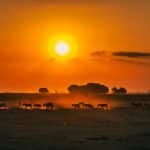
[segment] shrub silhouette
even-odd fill
[[[122,87],[118,88],[115,87],[113,88],[112,89],[113,94],[127,94],[127,89]]]

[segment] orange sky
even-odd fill
[[[106,84],[111,87],[115,85],[127,87],[130,91],[148,91],[150,88],[150,82],[149,78],[150,72],[150,36],[149,32],[150,22],[150,0],[132,0],[132,2],[128,0],[97,0],[90,2],[82,0],[72,2],[65,0],[57,0],[53,1],[43,0],[29,0],[20,2],[19,0],[7,0],[5,1],[0,1],[0,66],[1,70],[0,77],[0,91],[35,91],[40,87],[48,87],[52,92],[56,89],[59,91],[65,91],[68,85],[75,83],[80,84],[88,82],[98,82]],[[72,37],[74,46],[76,46],[77,51],[75,55],[63,61],[60,58],[51,56],[52,49],[50,47],[50,41],[56,36],[62,35],[61,34]],[[121,52],[124,52],[115,56],[114,52]]]

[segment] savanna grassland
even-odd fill
[[[106,150],[149,150],[150,148],[149,144],[150,138],[150,108],[141,108],[131,107],[131,102],[138,102],[149,103],[149,95],[103,95],[96,97],[88,97],[86,100],[82,97],[73,97],[67,94],[43,94],[10,94],[6,93],[0,95],[1,101],[5,102],[10,108],[17,106],[20,99],[24,103],[41,103],[51,101],[57,106],[57,109],[52,111],[34,110],[1,110],[0,113],[0,149],[5,150],[17,150],[15,149],[30,150],[34,149],[39,150],[84,150],[82,149],[91,150],[97,150],[101,149]],[[85,110],[78,110],[70,109],[72,104],[81,101],[91,103],[95,106],[99,103],[107,103],[112,106],[110,110],[106,111],[102,111],[97,109]]]
[[[34,149],[39,150],[61,150],[59,149],[68,150],[80,150],[84,149],[89,150],[97,150],[101,149],[106,150],[150,150],[149,140],[150,142],[150,110],[134,109],[115,109],[117,110],[106,111],[106,112],[95,110],[62,110],[48,111],[20,111],[16,112],[10,111],[0,111],[0,118],[1,122],[0,125],[0,149],[5,150],[16,150],[14,149],[30,150]]]

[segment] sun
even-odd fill
[[[65,62],[72,59],[77,57],[78,53],[78,49],[79,49],[77,40],[76,40],[75,36],[65,33],[58,33],[60,34],[52,35],[50,39],[48,39],[47,44],[48,42],[48,47],[46,47],[48,51],[48,56],[50,56],[50,57],[55,59],[57,61]],[[46,43],[45,45],[47,45]]]
[[[64,56],[68,54],[70,50],[70,45],[66,42],[62,41],[64,42],[60,42],[56,43],[55,47],[55,51],[57,55]]]

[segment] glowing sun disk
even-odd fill
[[[55,50],[57,54],[62,56],[67,54],[69,52],[70,48],[69,44],[65,42],[60,42],[56,44]]]

